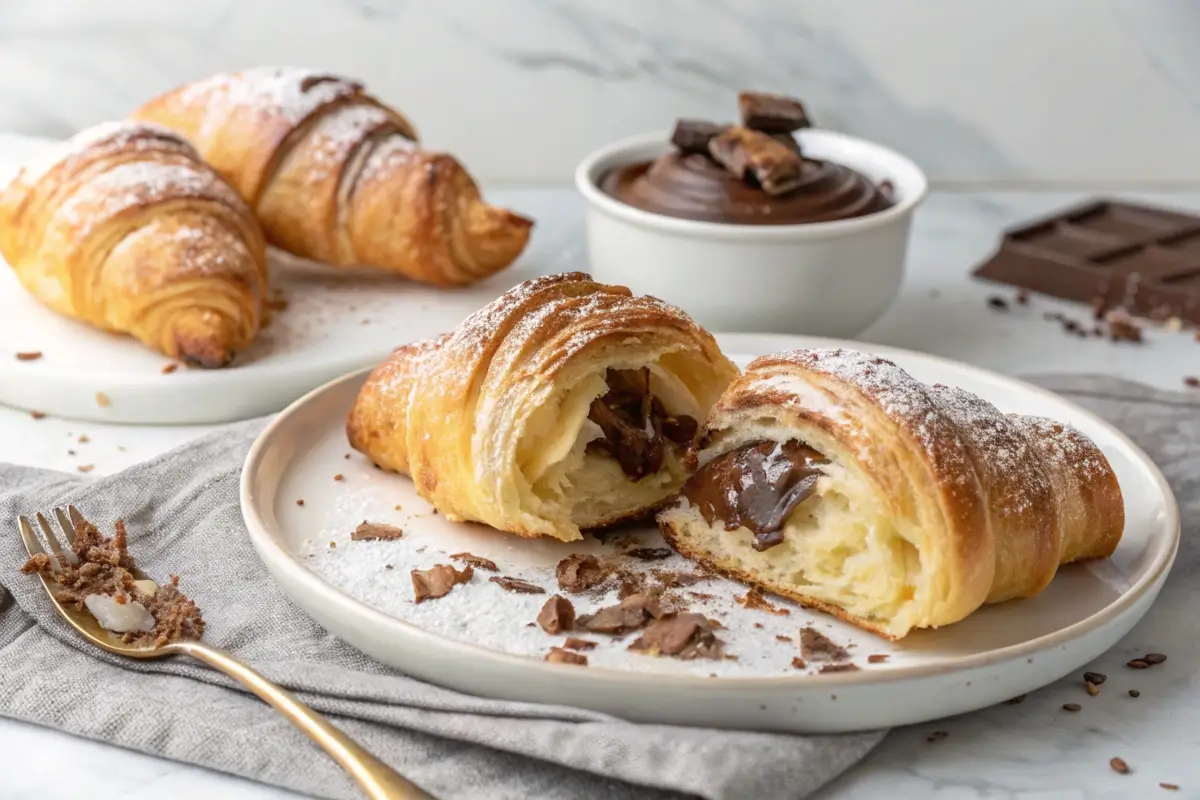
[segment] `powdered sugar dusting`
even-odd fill
[[[1042,417],[1014,415],[1014,419],[1018,424],[1029,428],[1031,436],[1036,437],[1043,454],[1057,462],[1048,468],[1073,472],[1085,481],[1111,474],[1111,468],[1099,448],[1084,434],[1068,424]]]
[[[237,107],[248,108],[264,115],[280,118],[292,124],[298,124],[319,108],[337,100],[361,93],[362,85],[347,79],[308,69],[295,67],[258,67],[231,74],[221,74],[191,84],[180,91],[176,99],[185,106],[200,104],[213,107],[208,119],[223,118],[227,109]]]
[[[372,132],[388,124],[390,117],[386,111],[374,105],[355,105],[338,108],[323,116],[311,132],[315,147],[314,160],[323,165],[340,166],[348,152]]]
[[[87,128],[69,139],[49,149],[22,167],[20,179],[31,186],[58,164],[78,156],[91,148],[102,145],[106,153],[127,150],[142,150],[167,148],[185,153],[199,160],[199,155],[182,137],[165,127],[154,123],[125,121],[109,121]]]

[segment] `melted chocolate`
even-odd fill
[[[835,163],[804,159],[798,185],[787,193],[771,196],[759,186],[741,179],[704,154],[672,152],[652,162],[641,162],[614,169],[599,181],[602,191],[625,203],[648,212],[685,219],[732,224],[794,224],[838,220],[869,215],[886,209],[893,204],[868,178],[849,168]]]
[[[721,521],[728,532],[746,526],[754,535],[753,549],[762,551],[782,543],[782,525],[795,508],[812,494],[822,472],[819,467],[828,463],[820,453],[792,439],[782,444],[772,441],[750,443],[717,457],[700,469],[684,486],[683,493],[710,524]]]
[[[637,370],[607,370],[608,393],[592,402],[588,418],[599,426],[606,438],[592,441],[588,446],[589,452],[606,454],[616,458],[627,476],[635,480],[658,472],[663,464],[666,442],[682,445],[690,444],[698,429],[697,421],[685,415],[671,417],[661,402],[650,393],[650,373],[648,367]]]

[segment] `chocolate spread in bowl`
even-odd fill
[[[623,370],[609,369],[606,374],[608,392],[591,403],[588,418],[599,426],[605,437],[588,443],[589,452],[609,455],[617,459],[626,475],[634,480],[657,473],[663,465],[666,442],[685,446],[691,443],[698,429],[698,423],[692,418],[683,414],[677,417],[669,415],[660,400],[651,393],[649,369]]]
[[[685,485],[682,492],[710,525],[720,521],[728,532],[746,526],[754,535],[753,549],[762,551],[782,543],[784,522],[796,507],[813,493],[822,471],[819,467],[829,463],[820,453],[797,441],[791,440],[782,444],[772,441],[753,442],[723,454],[702,467]]]

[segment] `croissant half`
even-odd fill
[[[738,371],[720,352],[714,338],[677,309],[651,297],[634,297],[627,288],[596,283],[585,274],[573,273],[528,280],[467,319],[457,330],[439,339],[400,348],[368,377],[348,418],[349,442],[380,466],[412,476],[421,495],[452,520],[478,521],[521,536],[549,536],[568,541],[580,538],[582,531],[649,513],[677,491],[686,477],[682,462],[706,414]]]
[[[159,96],[134,113],[136,118],[164,124],[188,138],[217,170],[230,181],[254,208],[271,242],[294,254],[340,266],[369,265],[437,286],[469,284],[493,274],[515,260],[527,243],[533,222],[514,213],[485,204],[473,179],[451,155],[419,149],[415,127],[401,114],[368,95],[357,81],[297,68],[263,67],[201,80]]]
[[[935,627],[959,621],[982,605],[1037,594],[1050,582],[1060,564],[1112,554],[1124,529],[1124,507],[1118,481],[1104,456],[1088,438],[1068,426],[1041,418],[1005,415],[984,400],[962,390],[922,385],[888,360],[846,350],[809,350],[759,358],[728,388],[710,415],[695,459],[699,469],[684,488],[679,500],[657,517],[663,534],[678,551],[728,575],[818,608],[894,640],[917,628]]]
[[[255,337],[261,323],[266,282],[265,244],[259,225],[239,195],[178,135],[155,124],[107,123],[82,132],[42,160],[23,169],[0,196],[0,251],[27,290],[51,309],[109,331],[129,334],[162,353],[201,367],[223,367]]]

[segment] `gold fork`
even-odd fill
[[[370,800],[437,800],[433,796],[397,773],[290,693],[274,684],[227,653],[194,640],[175,641],[160,647],[126,645],[103,629],[91,612],[70,607],[61,603],[52,588],[59,584],[42,575],[43,586],[59,613],[76,631],[93,644],[111,653],[139,659],[150,659],[173,655],[186,655],[200,660],[230,676],[278,711],[308,736],[353,777]],[[76,525],[87,524],[75,506],[53,510],[67,544],[64,548],[47,518],[40,511],[35,518],[53,555],[50,559],[51,573],[61,569],[54,556],[73,564],[78,561],[73,549]],[[18,520],[21,535],[30,556],[45,552],[29,519],[21,515]],[[130,571],[136,579],[151,579],[137,569]]]

